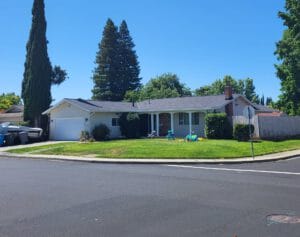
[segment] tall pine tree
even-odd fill
[[[119,31],[119,44],[120,68],[120,79],[122,86],[120,93],[123,99],[127,91],[135,91],[141,87],[141,78],[139,77],[140,71],[139,63],[137,57],[135,49],[134,51],[135,44],[134,44],[125,20],[123,20],[120,26]]]
[[[250,78],[246,78],[245,81],[244,86],[245,84],[244,93],[245,97],[252,102],[257,103],[258,105],[259,101],[259,98],[257,94],[255,92],[255,87],[253,81],[254,80]]]
[[[26,47],[27,53],[26,57],[25,68],[22,85],[22,97],[24,104],[24,121],[30,121],[31,125],[41,126],[41,113],[50,107],[51,99],[51,89],[52,67],[48,56],[47,49],[46,28],[46,24],[44,8],[45,8],[43,0],[34,0],[32,12],[32,23],[29,40]]]
[[[98,100],[106,100],[119,101],[123,100],[127,91],[135,91],[141,87],[141,78],[139,78],[140,69],[136,53],[134,49],[135,46],[129,32],[126,22],[122,21],[119,32],[111,19],[108,19],[102,35],[102,39],[99,45],[99,50],[96,56],[96,67],[93,75],[94,87],[92,91],[93,95],[92,98]]]
[[[99,50],[96,55],[96,67],[92,78],[94,82],[94,87],[92,91],[93,95],[92,98],[96,100],[104,100],[119,101],[123,99],[122,97],[121,90],[122,86],[119,79],[120,77],[120,57],[118,52],[119,50],[118,30],[111,19],[108,19],[105,27],[103,32],[102,39],[99,45]]]
[[[280,65],[276,65],[277,72],[277,76],[281,79],[281,94],[279,97],[278,105],[282,110],[290,115],[300,115],[300,0],[286,0],[285,9],[287,10],[284,12],[279,12],[279,17],[284,21],[284,25],[287,27],[283,33],[282,39],[276,44],[277,48],[275,53],[280,61]]]

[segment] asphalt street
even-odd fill
[[[99,164],[43,160],[0,158],[0,237],[38,237],[117,236],[140,237],[144,236],[179,237],[191,236],[216,237],[286,237],[300,237],[300,224],[270,222],[268,218],[270,214],[281,214],[300,217],[300,158],[275,162],[248,164],[224,165],[149,165]]]

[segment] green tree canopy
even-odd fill
[[[255,87],[253,83],[253,79],[247,78],[243,80],[237,80],[232,77],[233,76],[226,75],[223,79],[223,80],[219,79],[215,81],[210,85],[203,86],[195,90],[195,94],[198,96],[219,95],[224,93],[225,87],[225,86],[229,84],[232,86],[234,93],[243,95],[248,99],[253,102],[257,103],[259,102],[259,98],[257,94],[255,92]]]
[[[199,96],[214,95],[224,94],[225,86],[229,84],[232,86],[234,93],[241,94],[245,93],[244,92],[244,81],[242,80],[236,80],[231,76],[227,75],[222,79],[224,80],[219,79],[213,82],[211,85],[207,85],[195,90],[195,94]]]
[[[175,74],[170,73],[166,73],[151,79],[141,90],[140,93],[140,100],[153,99],[167,98],[174,97],[191,96],[192,94],[189,88],[188,88],[182,83],[180,81],[177,75]]]
[[[240,94],[242,94],[249,100],[252,102],[257,103],[257,105],[260,101],[259,97],[256,93],[255,91],[255,87],[253,81],[253,79],[247,78],[244,81],[244,89],[243,93]]]
[[[281,64],[275,65],[277,71],[277,75],[281,81],[281,95],[279,96],[278,107],[285,112],[290,115],[300,115],[300,13],[300,0],[286,0],[285,9],[287,10],[284,12],[279,12],[279,17],[283,20],[284,24],[287,28],[284,30],[282,38],[276,45],[277,48],[275,52]]]
[[[8,93],[6,94],[4,93],[0,95],[0,110],[5,110],[9,108],[13,105],[17,105],[21,103],[21,98],[14,93]]]

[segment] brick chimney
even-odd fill
[[[224,90],[225,96],[225,100],[230,100],[234,97],[232,95],[233,93],[232,86],[228,84],[225,86],[225,92]]]

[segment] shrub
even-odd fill
[[[90,139],[90,135],[88,131],[81,131],[80,138],[80,142],[86,142]]]
[[[122,134],[123,135],[128,138],[139,138],[140,136],[140,119],[138,114],[136,113],[122,113],[122,115],[120,117],[119,123],[121,132]]]
[[[207,138],[220,139],[225,139],[232,138],[232,127],[225,113],[210,113],[205,116],[205,130]]]
[[[92,135],[93,133],[93,138],[97,141],[107,140],[109,138],[110,132],[109,128],[104,124],[99,124],[101,125],[97,125],[93,130]]]
[[[250,139],[249,132],[249,125],[245,124],[235,124],[234,126],[233,135],[236,140],[241,141],[248,141]],[[255,132],[254,131],[254,126],[252,124],[250,125],[251,133]]]

